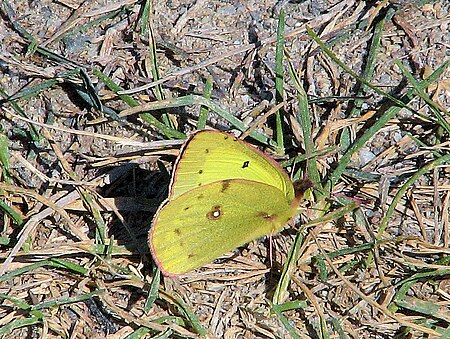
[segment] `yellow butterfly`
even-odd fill
[[[177,160],[172,177],[169,197],[157,212],[153,220],[153,225],[149,233],[149,246],[155,262],[165,275],[180,275],[202,266],[239,246],[258,238],[279,231],[297,212],[298,200],[295,196],[293,184],[286,172],[276,162],[254,147],[231,135],[215,131],[204,130],[194,133],[185,143]]]

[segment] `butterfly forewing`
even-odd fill
[[[294,200],[294,189],[291,180],[281,167],[272,159],[252,146],[230,135],[214,131],[201,131],[194,134],[184,147],[177,162],[172,181],[170,200],[191,189],[217,181],[232,179],[245,179],[260,182],[277,188],[290,200]]]

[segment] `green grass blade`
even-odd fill
[[[444,313],[443,308],[441,305],[429,301],[425,301],[413,296],[405,296],[401,299],[394,300],[398,306],[414,313],[421,314],[425,315],[428,320],[432,318],[441,320],[445,322],[450,323],[450,313]]]
[[[46,80],[38,84],[34,85],[30,87],[27,87],[16,93],[8,98],[8,101],[19,100],[26,100],[30,98],[34,97],[40,93],[45,91],[53,87],[59,83],[61,81],[59,81],[55,79],[49,79],[51,80]]]
[[[432,170],[438,166],[442,164],[450,162],[450,154],[436,159],[436,160],[430,162],[419,170],[407,180],[395,195],[393,199],[380,224],[377,237],[377,240],[382,240],[383,234],[387,227],[388,223],[392,216],[394,212],[396,207],[400,200],[405,194],[409,187],[423,175]]]
[[[320,324],[321,334],[321,338],[328,339],[330,338],[329,332],[327,328],[327,325],[326,320],[324,315],[320,313],[319,315],[320,317]]]
[[[151,0],[146,3],[150,4],[149,9],[148,21],[147,22],[149,37],[149,56],[148,61],[150,65],[150,68],[153,80],[151,81],[157,81],[161,78],[159,69],[158,64],[157,53],[156,40],[153,29],[151,19]],[[163,85],[159,84],[154,87],[154,94],[158,100],[164,100],[165,98],[162,90],[162,86]]]
[[[1,276],[0,277],[0,282],[3,282],[12,279],[17,276],[30,272],[40,267],[46,266],[47,265],[51,265],[50,261],[44,260],[44,261],[40,261],[27,266],[21,267],[7,273]]]
[[[299,308],[303,309],[307,307],[308,305],[307,301],[301,300],[291,300],[293,301],[284,302],[286,303],[275,304],[271,306],[271,312],[275,313],[279,312],[283,312],[291,310],[299,309]]]
[[[183,139],[187,137],[184,134],[174,129],[167,126],[163,123],[150,114],[146,112],[139,114],[142,119],[150,124],[156,128],[162,133],[166,136],[170,138]],[[101,81],[111,90],[115,93],[123,90],[120,86],[116,85],[112,79],[107,76],[97,69],[93,68],[93,73],[98,76]],[[138,107],[140,104],[135,99],[128,95],[124,94],[118,94],[119,98],[120,98],[131,107]],[[167,107],[161,107],[157,109],[163,109]]]
[[[369,82],[373,76],[376,65],[376,59],[380,45],[381,39],[382,38],[386,21],[391,19],[396,10],[390,9],[387,14],[383,16],[380,20],[376,22],[364,68],[362,74],[362,78]],[[356,94],[356,98],[352,109],[348,116],[350,118],[361,116],[361,108],[364,102],[363,98],[367,92],[367,87],[365,84],[361,84],[359,89]],[[340,138],[340,144],[343,151],[346,151],[350,145],[350,128],[343,128]]]
[[[275,66],[275,87],[276,93],[275,97],[276,105],[284,101],[284,52],[285,40],[284,36],[285,28],[285,14],[283,10],[281,10],[279,15],[278,22],[276,43]],[[281,108],[275,113],[276,121],[276,142],[278,147],[280,151],[284,154],[284,145],[283,122],[283,108]]]
[[[292,275],[297,267],[297,263],[299,256],[300,249],[303,244],[303,237],[302,232],[297,232],[297,234],[292,245],[291,246],[285,262],[283,266],[283,270],[272,299],[274,306],[283,303],[287,296],[287,292],[292,276]]]
[[[142,110],[147,111],[158,110],[163,108],[178,107],[183,107],[193,105],[202,105],[208,108],[222,118],[228,121],[228,122],[239,130],[243,132],[247,130],[248,126],[229,112],[216,103],[202,96],[193,95],[184,96],[175,98],[171,98],[161,101],[157,101],[145,104],[140,107],[132,108],[123,112],[128,115],[141,112]],[[271,139],[255,130],[249,134],[252,138],[264,144],[276,147],[276,143]]]
[[[419,280],[434,280],[445,277],[450,277],[450,268],[443,267],[442,269],[438,269],[429,271],[421,272],[416,273],[410,277],[401,281],[396,284],[396,286],[400,286],[404,284],[407,284],[411,282],[415,282]]]
[[[41,267],[49,266],[50,267],[59,268],[57,269],[64,268],[72,271],[76,273],[82,273],[87,274],[86,269],[80,266],[74,264],[70,265],[65,262],[63,264],[61,259],[57,259],[53,258],[54,259],[44,260],[22,267],[16,269],[1,276],[0,279],[0,283],[14,278],[15,277],[31,272]]]
[[[24,327],[37,325],[42,323],[41,319],[37,317],[31,317],[29,318],[16,319],[4,325],[0,328],[0,338],[4,338],[5,337],[9,334],[16,329]]]
[[[42,319],[44,318],[44,314],[42,312],[35,310],[32,309],[32,306],[25,302],[21,299],[11,297],[2,293],[0,293],[0,298],[7,300],[11,302],[17,307],[23,310],[33,316],[37,318]]]
[[[332,220],[336,220],[342,217],[351,212],[360,206],[357,202],[352,202],[348,204],[341,207],[337,209],[332,212],[326,214],[303,225],[304,227],[308,227],[322,223],[325,223]]]
[[[145,327],[141,327],[139,328],[125,337],[123,338],[126,339],[139,339],[143,337],[147,334],[150,333],[150,329],[149,329]],[[159,338],[164,338],[166,337],[161,337],[161,335],[151,336],[152,339]],[[166,330],[172,334],[173,333],[170,329]],[[166,333],[165,331],[164,333]]]
[[[148,313],[151,308],[158,297],[158,293],[159,289],[160,281],[161,274],[160,273],[159,268],[153,270],[153,275],[152,279],[150,283],[150,286],[147,297],[144,307],[144,312]]]
[[[112,79],[96,68],[93,68],[93,73],[112,91],[118,95],[119,98],[131,107],[135,107],[139,105],[139,102],[137,101],[132,97],[128,95],[124,94],[118,94],[116,93],[124,89],[122,89],[122,88],[115,83]]]
[[[35,126],[29,123],[27,123],[27,124],[29,128],[29,132],[34,143],[35,142],[39,142],[42,138],[42,137],[37,130]],[[21,107],[13,100],[8,102],[12,105],[11,106],[15,111],[16,112],[23,117],[28,118],[28,117]],[[4,99],[8,101],[9,96],[7,92],[2,88],[0,88],[0,96]]]
[[[332,60],[339,65],[342,69],[360,82],[366,86],[370,88],[378,94],[390,100],[394,103],[403,108],[407,108],[414,113],[417,113],[412,108],[408,107],[405,103],[389,94],[381,90],[380,89],[356,74],[353,70],[348,67],[339,59],[334,55],[331,51],[320,39],[314,32],[314,31],[307,26],[307,32],[313,39]]]
[[[352,156],[362,147],[384,126],[403,108],[400,106],[391,106],[384,114],[379,117],[377,121],[364,132],[352,145],[345,153],[339,161],[338,165],[331,175],[328,184],[326,188],[329,190],[335,185],[350,162]],[[450,63],[450,60],[448,60],[442,65],[425,80],[421,82],[422,86],[427,86],[438,79],[448,67]],[[400,99],[405,102],[412,100],[414,96],[414,90],[410,90]]]
[[[450,338],[450,326],[448,326],[442,333],[439,337],[438,339],[446,339]]]
[[[90,192],[84,190],[80,190],[80,196],[85,204],[87,209],[92,216],[96,226],[96,241],[102,244],[106,244],[107,233],[106,230],[106,224],[101,214],[97,204],[94,198]],[[72,178],[76,181],[78,179]]]
[[[434,114],[439,125],[443,128],[450,134],[450,124],[446,120],[441,111],[442,108],[429,97],[425,92],[425,87],[414,78],[411,73],[407,71],[404,65],[398,60],[394,60],[395,64],[399,67],[403,74],[413,86],[415,88],[416,92],[420,98],[424,100],[429,106],[431,110]],[[447,116],[449,115],[448,111],[442,112]]]
[[[140,35],[145,38],[146,38],[149,33],[149,29],[150,29],[149,25],[151,14],[151,10],[152,6],[151,1],[147,0],[143,2],[144,4],[141,10],[138,22],[139,22],[139,27]]]
[[[339,339],[347,339],[349,338],[345,333],[338,319],[333,317],[332,319],[331,317],[331,323],[336,330],[339,336]]]
[[[296,332],[296,329],[288,319],[281,313],[276,313],[275,311],[275,314],[279,320],[283,325],[288,332],[291,338],[296,339],[302,339],[302,338],[298,332]]]
[[[145,59],[146,70],[150,69],[152,77],[152,81],[157,81],[161,79],[158,63],[157,48],[157,44],[153,28],[152,19],[152,1],[147,1],[144,7],[143,16],[141,22],[141,33],[142,35],[145,31],[148,35],[149,47],[148,49],[149,53],[149,57]],[[153,89],[155,97],[159,100],[164,100],[165,98],[162,86],[162,84],[157,84]],[[164,109],[161,118],[164,122],[165,125],[173,129],[174,125],[168,113]]]
[[[0,164],[2,175],[3,180],[10,184],[12,183],[10,169],[10,160],[11,156],[9,150],[9,140],[7,136],[3,133],[2,132],[3,128],[0,124]]]
[[[195,314],[182,300],[178,298],[173,298],[176,302],[176,304],[189,322],[195,332],[204,338],[207,334],[207,330],[202,326],[201,322],[197,316]]]
[[[201,130],[205,128],[208,118],[209,111],[208,107],[204,106],[201,106],[200,109],[197,127],[197,130]],[[213,86],[212,83],[212,79],[213,78],[209,77],[206,79],[205,88],[204,86],[203,96],[208,100],[210,100]]]
[[[298,93],[297,101],[298,103],[298,112],[297,119],[302,129],[305,151],[305,156],[307,160],[307,176],[316,186],[320,188],[322,187],[320,175],[317,168],[316,153],[312,133],[312,126],[311,115],[309,111],[309,105],[306,92],[301,84],[299,77],[291,62],[288,62],[291,78]],[[320,194],[315,197],[319,200],[322,195]]]
[[[88,293],[81,294],[74,297],[66,298],[61,298],[40,303],[31,307],[31,311],[37,310],[54,308],[59,306],[77,303],[80,302],[85,301],[94,297],[100,295],[105,292],[102,290],[97,290],[92,292]]]
[[[65,269],[78,274],[85,276],[87,276],[89,272],[85,267],[76,264],[66,260],[62,259],[54,258],[50,258],[49,261],[52,265],[52,266],[56,268]]]

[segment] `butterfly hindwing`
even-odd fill
[[[229,251],[250,241],[279,230],[283,227],[296,212],[295,208],[291,207],[283,192],[277,188],[263,183],[248,180],[232,179],[211,183],[188,191],[167,202],[155,216],[149,239],[152,254],[159,267],[167,275],[175,275],[182,274],[208,263]]]

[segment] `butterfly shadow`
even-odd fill
[[[119,168],[115,168],[109,173],[114,172],[110,183],[102,187],[98,192],[102,197],[112,201],[113,208],[109,212],[109,218],[107,219],[107,228],[108,236],[116,241],[118,246],[123,246],[130,252],[139,256],[144,262],[148,262],[149,249],[147,240],[149,230],[151,226],[152,219],[159,205],[166,199],[169,185],[170,177],[162,164],[158,162],[158,168],[154,169],[144,169],[133,164],[128,164]]]

